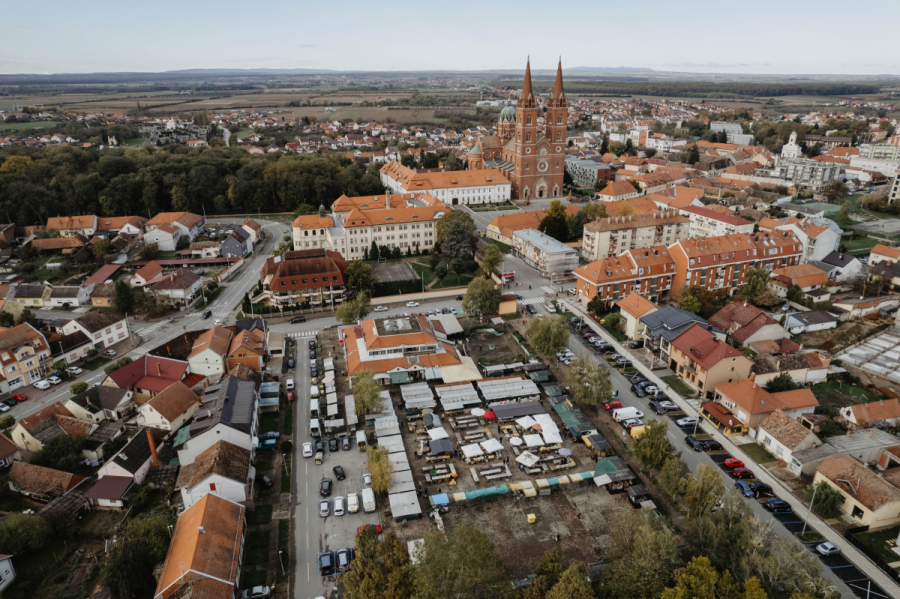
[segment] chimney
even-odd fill
[[[161,377],[161,367],[159,361],[156,362],[156,364],[159,377],[160,375]]]
[[[148,428],[146,432],[151,453],[152,457],[152,464],[157,466],[160,462],[158,456],[154,438],[152,434],[152,431]]]

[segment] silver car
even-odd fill
[[[329,499],[325,499],[320,501],[319,506],[319,516],[325,518],[329,516],[331,512],[331,505]]]

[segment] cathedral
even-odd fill
[[[564,177],[568,103],[563,90],[562,68],[560,60],[552,93],[542,108],[533,92],[529,59],[526,68],[523,86],[515,107],[509,106],[502,109],[494,136],[482,136],[468,154],[468,170],[490,168],[500,169],[510,181],[512,198],[519,199],[558,197],[562,194]],[[538,124],[542,116],[545,122],[541,129]]]

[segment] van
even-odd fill
[[[359,497],[357,493],[348,493],[347,498],[347,511],[350,513],[355,513],[359,511]]]
[[[644,414],[636,408],[632,407],[625,407],[612,410],[611,414],[615,421],[620,422],[628,419],[637,418],[643,418]]]
[[[360,430],[356,432],[356,441],[359,451],[364,452],[366,451],[367,439],[365,431]]]
[[[321,435],[322,428],[320,420],[317,418],[310,418],[310,435],[313,437],[320,437]]]
[[[374,492],[371,488],[363,488],[362,493],[363,508],[364,512],[369,513],[374,512],[376,509],[375,497]]]
[[[310,399],[310,416],[313,418],[317,418],[319,415],[319,399]]]
[[[319,387],[316,385],[312,385],[310,388],[310,396],[313,398],[317,398],[319,395]]]

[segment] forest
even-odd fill
[[[134,148],[107,150],[54,147],[43,149],[15,146],[0,151],[0,215],[19,225],[43,224],[48,217],[60,215],[95,214],[101,216],[130,215],[151,215],[165,211],[186,211],[202,214],[296,212],[304,204],[316,209],[323,203],[326,207],[343,194],[358,196],[383,193],[376,165],[368,167],[337,156],[248,155],[243,149],[219,147],[189,149],[177,144],[162,149]]]
[[[713,98],[746,97],[768,97],[802,95],[811,95],[824,96],[858,94],[875,94],[880,92],[881,85],[853,83],[759,83],[726,82],[722,83],[702,82],[661,82],[645,81],[641,82],[603,81],[566,81],[565,86],[566,93],[594,93],[630,95]],[[547,92],[552,88],[553,81],[534,81],[533,87],[538,93]],[[492,84],[496,87],[514,90],[522,87],[521,82],[502,81]]]

